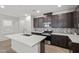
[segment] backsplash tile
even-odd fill
[[[76,33],[77,29],[73,28],[51,28],[49,29],[55,33],[65,33],[72,34]],[[34,28],[34,31],[37,32],[43,32],[47,29],[45,28]]]

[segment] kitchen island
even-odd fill
[[[37,53],[44,52],[44,40],[46,36],[36,35],[32,34],[34,35],[29,36],[21,34],[15,34],[11,35],[7,35],[6,37],[10,38],[11,40],[12,45],[11,43],[12,50],[13,49],[18,53]]]

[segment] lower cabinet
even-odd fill
[[[52,40],[51,38],[52,44],[53,45],[54,45],[65,48],[70,49],[70,45],[71,46],[69,43],[71,42],[69,38],[66,36],[56,35],[52,35]]]
[[[52,36],[47,36],[45,40],[49,40],[51,43],[51,45],[55,45],[60,47],[68,49],[72,51],[72,53],[79,53],[79,43],[75,43],[71,41],[72,40],[68,38],[70,37],[59,35],[50,35]]]
[[[79,53],[79,43],[72,43],[72,49],[73,53]]]

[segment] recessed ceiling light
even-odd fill
[[[61,7],[61,5],[56,5],[59,7]]]
[[[3,8],[5,8],[5,6],[1,5],[0,7]]]
[[[35,12],[40,13],[40,11],[38,10]]]

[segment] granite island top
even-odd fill
[[[52,33],[52,35],[59,35],[68,36],[71,40],[71,41],[75,43],[79,43],[79,35],[69,34],[57,33]]]
[[[34,35],[29,36],[25,36],[22,34],[14,34],[10,35],[6,35],[6,37],[11,38],[9,39],[15,40],[28,45],[28,46],[32,46],[31,47],[43,40],[46,36],[36,35],[32,34]]]

